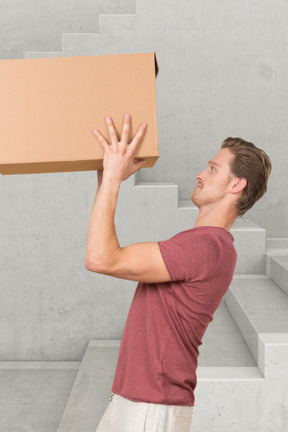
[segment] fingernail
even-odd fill
[[[96,134],[98,134],[98,130],[96,129],[95,129],[92,131]]]
[[[125,117],[126,119],[130,119],[130,115],[128,114],[126,114]]]
[[[142,126],[145,130],[147,126],[147,125],[145,122],[143,125],[142,123]]]
[[[107,123],[111,123],[111,118],[110,117],[106,117],[106,119]]]

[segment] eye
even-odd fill
[[[210,169],[211,171],[215,171],[214,165],[213,167],[211,164]]]

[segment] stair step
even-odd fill
[[[90,341],[80,367],[69,399],[59,426],[57,432],[77,432],[81,431],[90,432],[95,432],[98,423],[108,403],[110,393],[118,356],[120,341],[115,341]]]
[[[235,240],[234,245],[237,252],[237,261],[235,271],[238,274],[262,274],[266,272],[265,240],[266,236],[266,230],[258,226],[250,220],[243,218],[237,218],[231,228],[231,232]]]
[[[224,297],[225,302],[229,310],[240,330],[257,363],[258,363],[258,337],[260,333],[288,333],[288,297],[268,276],[248,275],[234,275],[231,285]]]
[[[267,237],[266,240],[266,250],[279,250],[283,249],[288,251],[288,238],[286,237]]]
[[[287,255],[270,256],[270,277],[288,296],[288,252]]]
[[[208,327],[202,339],[202,344],[199,348],[198,367],[209,367],[217,369],[223,367],[240,367],[257,366],[256,362],[249,349],[241,333],[229,311],[224,300],[223,299],[218,308],[215,312],[213,318]]]

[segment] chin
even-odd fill
[[[199,205],[199,204],[193,195],[194,195],[194,192],[191,196],[191,201],[199,208],[200,208]]]

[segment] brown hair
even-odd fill
[[[221,148],[228,148],[235,155],[231,164],[231,173],[238,178],[244,178],[247,180],[247,184],[243,190],[241,195],[236,205],[238,215],[243,216],[254,204],[258,200],[266,193],[268,180],[272,167],[270,158],[263,150],[257,147],[252,143],[237,137],[236,138],[228,137],[222,143]]]

